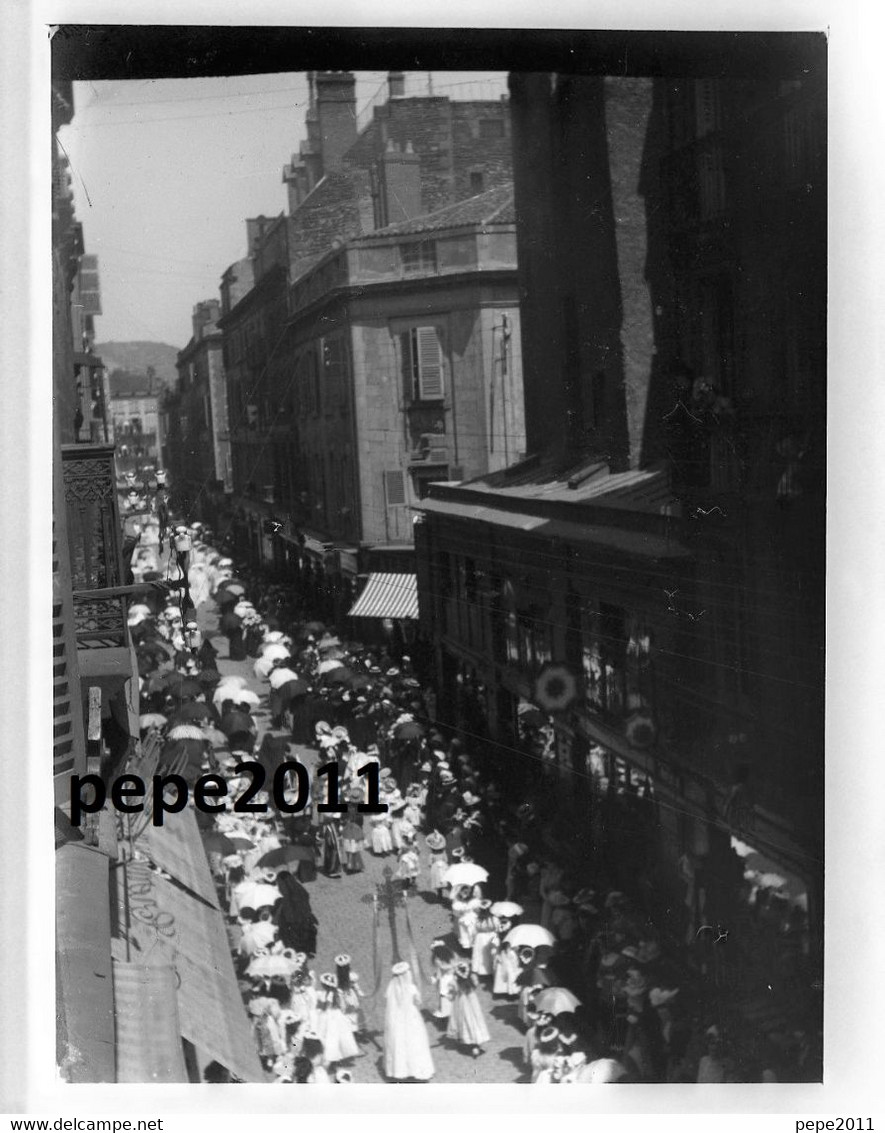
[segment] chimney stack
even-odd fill
[[[192,331],[194,340],[200,340],[206,331],[214,329],[220,314],[220,301],[216,299],[209,299],[200,302],[195,305],[192,316]]]
[[[341,168],[343,154],[353,145],[357,138],[356,113],[355,75],[351,72],[319,72],[316,76],[316,107],[318,123],[318,139],[321,147],[323,175]]]
[[[388,88],[388,99],[405,97],[405,77],[404,72],[396,71],[390,71],[387,78]]]
[[[407,142],[405,150],[401,152],[391,138],[381,160],[381,189],[383,197],[383,225],[409,220],[422,214],[420,155],[414,152],[411,142]]]

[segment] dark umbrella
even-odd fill
[[[347,682],[350,688],[354,690],[359,690],[372,688],[374,684],[371,678],[364,674],[360,673],[356,673],[351,675]]]
[[[190,702],[181,706],[176,712],[170,723],[173,726],[177,724],[182,724],[206,721],[212,721],[214,717],[211,709],[206,703]]]
[[[257,866],[264,868],[276,868],[287,864],[292,861],[303,860],[303,847],[287,844],[274,849],[268,852],[259,859]]]
[[[221,678],[221,674],[215,669],[205,669],[196,675],[196,680],[203,686],[207,688],[212,688],[220,682]]]
[[[160,640],[152,639],[154,640],[143,640],[137,647],[137,654],[152,655],[162,660],[168,660],[172,652],[171,648]]]
[[[245,713],[234,710],[223,714],[219,727],[222,732],[229,737],[238,733],[248,732],[252,732],[254,724],[252,717]]]
[[[214,830],[204,837],[204,846],[207,851],[214,852],[218,852],[224,855],[234,854],[237,850],[237,847],[232,839],[220,831]]]
[[[291,700],[307,695],[310,690],[310,686],[301,678],[289,681],[280,686],[276,691],[281,703],[287,703]]]
[[[153,675],[148,681],[146,687],[147,694],[153,694],[166,691],[165,677],[169,674],[165,673]]]
[[[393,736],[398,740],[409,740],[422,737],[425,733],[424,727],[416,721],[405,721],[394,728]]]
[[[163,675],[161,687],[171,695],[179,699],[188,699],[197,697],[203,693],[203,688],[197,680],[177,671],[173,671]]]
[[[329,685],[346,685],[353,675],[351,671],[345,667],[339,667],[322,675],[323,682]]]

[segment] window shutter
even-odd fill
[[[436,327],[417,327],[414,332],[414,343],[416,348],[418,363],[418,372],[419,398],[423,400],[440,399],[444,395],[442,359]]]
[[[384,472],[384,478],[386,505],[388,508],[405,505],[406,501],[403,472],[400,470],[393,470]]]

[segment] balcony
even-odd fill
[[[127,679],[132,673],[130,642],[127,620],[126,597],[119,592],[125,582],[121,551],[121,526],[118,509],[113,445],[62,445],[62,466],[67,522],[68,548],[72,583],[75,633],[81,676],[114,678],[114,684]]]

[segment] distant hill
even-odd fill
[[[100,356],[109,371],[122,370],[130,374],[146,374],[148,366],[153,367],[157,379],[164,388],[172,388],[177,381],[176,360],[179,348],[168,344],[146,341],[134,342],[122,342],[96,343],[93,347],[94,353]]]

